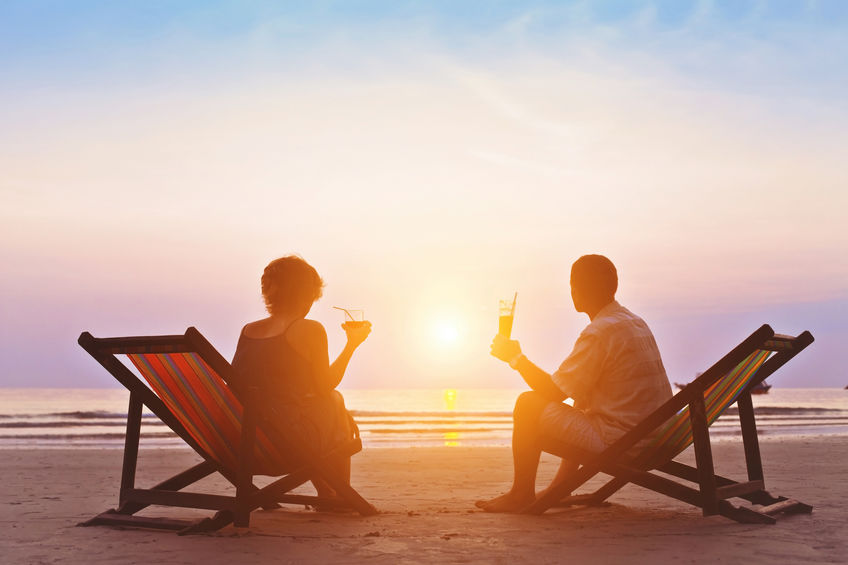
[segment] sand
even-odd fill
[[[773,526],[739,524],[719,516],[704,518],[697,509],[632,485],[617,493],[606,507],[559,510],[542,516],[492,515],[474,509],[473,501],[502,493],[512,475],[509,449],[467,447],[368,449],[354,457],[353,485],[382,512],[366,519],[352,514],[321,514],[298,507],[254,512],[249,530],[228,527],[215,533],[183,537],[164,531],[94,527],[75,527],[77,523],[116,504],[122,452],[113,450],[0,450],[0,526],[0,563],[434,563],[739,563],[845,563],[848,558],[848,514],[843,507],[848,489],[848,436],[804,439],[762,441],[767,487],[772,493],[794,497],[816,507],[812,515],[786,516]],[[192,464],[197,458],[186,450],[142,450],[137,484],[145,487]],[[718,443],[714,448],[718,473],[741,479],[745,473],[740,443]],[[178,518],[207,514],[190,510],[159,507],[148,514]],[[545,457],[540,470],[540,483],[553,474],[556,460]],[[227,493],[224,482],[207,480],[208,489]]]

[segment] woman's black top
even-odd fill
[[[290,345],[286,338],[287,329],[281,334],[265,338],[250,338],[242,331],[232,363],[233,371],[232,387],[238,396],[257,398],[261,401],[260,411],[262,422],[288,437],[294,437],[314,449],[325,451],[350,438],[353,432],[352,422],[345,408],[343,397],[335,390],[323,391],[318,388],[310,363]]]

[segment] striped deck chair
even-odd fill
[[[548,491],[525,509],[526,513],[539,514],[554,506],[598,505],[629,482],[701,508],[704,516],[719,514],[740,522],[774,524],[779,514],[810,513],[812,506],[784,497],[771,495],[766,491],[750,390],[814,341],[812,335],[806,331],[796,337],[775,334],[768,325],[763,325],[729,353],[601,453],[591,453],[548,438],[543,438],[543,450],[581,465],[568,478]],[[746,482],[738,482],[715,474],[708,428],[734,402],[738,407],[748,478]],[[599,472],[613,478],[592,493],[572,495],[574,491]],[[673,459],[694,443],[695,468]],[[740,498],[752,504],[736,506],[728,501],[732,498]],[[684,481],[673,480],[664,474]]]
[[[108,338],[95,338],[86,331],[79,336],[79,344],[129,390],[130,394],[119,501],[119,507],[99,515],[81,525],[104,524],[172,529],[184,533],[215,530],[232,523],[238,526],[248,526],[251,512],[258,508],[277,508],[279,503],[349,507],[363,515],[375,514],[377,510],[328,468],[327,461],[334,457],[348,457],[362,449],[358,431],[352,439],[330,453],[316,453],[300,439],[274,427],[271,415],[277,407],[264,405],[262,397],[246,389],[238,398],[229,385],[231,366],[193,326],[182,335]],[[135,483],[142,415],[144,405],[202,457],[202,462],[148,489],[135,488]],[[217,510],[213,517],[196,522],[139,516],[135,513],[151,505],[157,505]],[[208,494],[181,490],[216,472],[236,487],[234,495]],[[341,499],[328,500],[289,492],[313,478],[323,479],[333,487]],[[253,484],[254,475],[281,477],[260,489]],[[142,379],[129,368],[134,367]]]

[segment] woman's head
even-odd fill
[[[272,315],[305,315],[313,303],[322,296],[323,281],[315,269],[299,256],[291,255],[273,260],[266,266],[261,279],[261,288],[267,311]]]

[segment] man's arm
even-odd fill
[[[551,375],[532,363],[521,351],[519,342],[497,334],[491,346],[491,354],[497,358],[510,364],[511,367],[517,370],[525,381],[532,389],[553,401],[562,402],[566,397],[565,393],[553,382]]]
[[[522,354],[513,365],[525,381],[533,390],[554,401],[561,402],[565,400],[566,396],[553,381],[551,375],[540,368]]]

